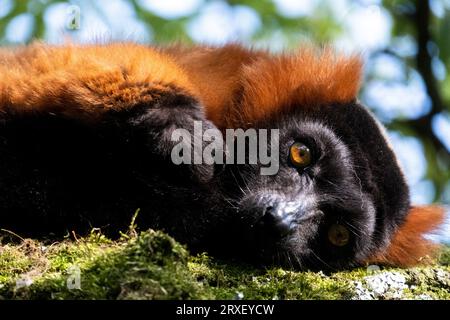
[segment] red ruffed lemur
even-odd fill
[[[410,205],[408,187],[381,125],[357,99],[361,78],[362,60],[357,56],[338,55],[330,48],[319,49],[308,46],[291,53],[272,54],[266,51],[251,50],[239,45],[154,48],[127,43],[55,46],[39,44],[0,50],[0,228],[29,236],[60,235],[69,230],[84,232],[95,226],[111,233],[124,229],[138,208],[137,224],[142,228],[163,229],[194,250],[206,250],[214,254],[242,258],[264,264],[279,264],[305,268],[342,268],[369,263],[382,263],[400,266],[414,265],[433,252],[435,245],[422,236],[442,223],[443,209],[434,206],[416,207]],[[204,128],[279,129],[279,171],[274,175],[260,175],[260,164],[175,164],[171,161],[172,133],[179,128],[192,132],[194,120],[202,122]]]

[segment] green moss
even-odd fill
[[[242,298],[247,299],[341,299],[349,296],[351,292],[351,287],[349,284],[327,276],[322,273],[302,272],[293,272],[275,268],[262,270],[245,265],[227,262],[218,262],[208,258],[204,255],[196,258],[193,258],[189,265],[190,270],[197,280],[207,285],[210,291],[213,292],[215,298],[222,299]]]
[[[205,298],[209,297],[200,284],[195,279],[189,271],[187,264],[189,256],[186,250],[171,238],[159,232],[149,231],[131,239],[112,242],[97,241],[91,237],[74,243],[65,242],[55,246],[49,251],[45,258],[50,266],[44,273],[32,279],[33,284],[18,289],[15,282],[20,278],[12,275],[0,290],[0,294],[5,298],[58,299],[166,299]],[[80,274],[80,289],[68,289],[67,282],[76,283],[73,278]],[[1,260],[9,258],[1,256]]]
[[[11,278],[25,272],[30,267],[32,263],[31,259],[27,257],[24,253],[11,246],[5,246],[0,249],[0,284],[4,284],[6,282]]]
[[[22,241],[18,244],[4,243],[0,247],[0,298],[13,299],[342,299],[365,298],[419,298],[450,299],[450,284],[449,249],[444,250],[440,258],[440,264],[430,267],[405,270],[386,269],[370,274],[363,268],[326,275],[321,272],[295,272],[278,268],[260,269],[237,262],[216,260],[205,255],[191,256],[186,249],[170,237],[161,232],[149,231],[138,234],[132,228],[117,241],[110,241],[96,229],[88,237],[56,243],[43,243],[28,239]],[[387,291],[379,294],[373,286],[380,281],[376,277],[390,277],[390,273],[405,280],[405,288],[401,289],[401,293]]]
[[[441,265],[450,266],[450,246],[447,246],[442,250],[440,255],[439,258],[439,262]]]

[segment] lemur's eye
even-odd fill
[[[333,224],[328,231],[328,238],[331,243],[336,246],[341,247],[345,245],[349,242],[350,237],[349,232],[347,228],[339,224]]]
[[[310,150],[307,146],[302,143],[298,142],[296,142],[291,145],[289,152],[289,157],[291,164],[299,168],[304,168],[308,166],[311,162],[311,154]]]

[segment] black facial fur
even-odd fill
[[[225,192],[235,208],[234,212],[230,214],[230,227],[233,235],[230,239],[234,244],[227,243],[223,251],[231,247],[235,255],[238,247],[243,256],[267,263],[283,264],[295,267],[341,268],[360,263],[371,254],[387,245],[394,230],[405,216],[409,207],[408,190],[395,158],[378,126],[370,114],[358,104],[323,107],[318,111],[301,111],[280,115],[276,119],[256,124],[255,127],[280,129],[280,170],[276,176],[260,176],[258,165],[227,166],[228,173],[222,178]],[[312,164],[306,168],[299,170],[289,162],[288,149],[295,142],[302,142],[312,150]],[[330,227],[343,226],[348,233],[348,244],[336,246],[329,238]]]

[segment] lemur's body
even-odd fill
[[[42,45],[0,50],[0,227],[28,234],[40,234],[74,228],[109,225],[113,229],[122,228],[139,207],[139,221],[143,227],[164,228],[180,240],[200,249],[224,250],[241,241],[244,255],[252,251],[258,260],[269,261],[277,254],[281,262],[293,258],[302,266],[330,265],[341,267],[376,259],[395,264],[413,264],[432,247],[421,235],[439,223],[443,213],[437,208],[422,208],[410,210],[407,187],[394,155],[376,121],[355,99],[359,88],[361,63],[357,57],[336,56],[331,50],[303,49],[294,54],[272,55],[264,51],[249,50],[235,44],[219,48],[201,47],[185,48],[180,46],[152,48],[129,44],[54,47]],[[276,176],[262,177],[255,174],[257,166],[227,166],[220,172],[210,165],[174,165],[170,160],[171,134],[176,127],[192,131],[193,120],[202,121],[205,128],[279,128],[281,132],[280,171]],[[274,208],[285,215],[284,207],[286,202],[295,203],[294,226],[288,235],[273,235],[272,221],[267,220]],[[293,168],[289,160],[289,146],[299,141],[311,147],[313,160],[309,168]],[[333,246],[327,239],[327,229],[341,223],[351,232],[346,246]],[[299,223],[306,213],[315,213],[308,221]],[[229,232],[228,226],[236,228],[237,235]]]

